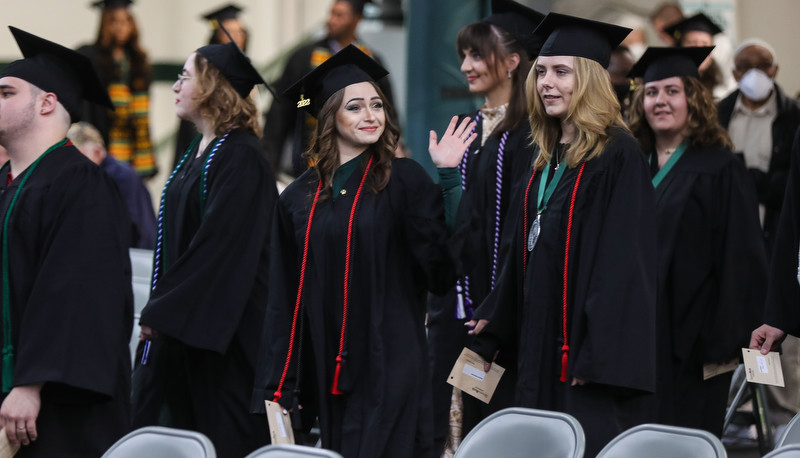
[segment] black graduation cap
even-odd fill
[[[699,13],[693,16],[692,16],[665,28],[665,32],[672,36],[679,44],[682,40],[683,36],[690,31],[699,31],[708,33],[712,36],[722,32],[722,29],[703,13]]]
[[[234,4],[230,3],[224,6],[207,13],[201,16],[210,23],[213,30],[219,29],[219,23],[226,20],[238,18],[238,14],[244,9]]]
[[[363,14],[364,5],[367,3],[371,3],[371,0],[343,0],[351,5],[353,10],[356,14],[361,15]]]
[[[100,0],[92,3],[92,6],[101,9],[107,8],[126,7],[133,3],[133,0]]]
[[[250,60],[233,41],[223,44],[213,44],[204,46],[195,51],[205,58],[220,71],[242,98],[246,98],[250,93],[256,84],[267,84],[252,64]]]
[[[677,76],[686,76],[699,78],[698,67],[715,47],[649,47],[632,69],[628,76],[632,78],[642,77],[644,83],[655,81]]]
[[[538,54],[543,42],[542,38],[534,35],[534,31],[544,18],[544,14],[522,5],[512,0],[492,0],[492,14],[482,20],[483,21],[501,28],[507,32],[519,42],[527,53],[530,59],[534,59]]]
[[[538,56],[576,56],[593,60],[601,64],[605,69],[608,65],[612,51],[622,42],[632,29],[612,24],[551,12],[544,19],[535,31],[534,34],[543,39],[544,43]]]
[[[282,93],[293,102],[297,102],[297,107],[307,110],[312,116],[316,117],[324,103],[337,91],[349,85],[367,81],[376,82],[388,74],[388,71],[373,59],[351,44],[318,66]]]
[[[9,25],[11,31],[25,59],[15,61],[6,66],[0,77],[17,77],[45,91],[54,93],[70,115],[73,122],[79,121],[83,99],[113,109],[114,107],[104,86],[89,59],[75,51]]]

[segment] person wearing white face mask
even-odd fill
[[[721,125],[727,129],[734,144],[734,151],[742,154],[746,165],[755,182],[759,198],[761,219],[768,251],[770,251],[783,199],[789,165],[790,151],[794,134],[800,123],[800,108],[795,100],[786,96],[774,80],[778,71],[776,55],[771,46],[762,40],[750,39],[741,43],[735,51],[733,75],[740,87],[718,103],[718,114]]]
[[[768,258],[772,258],[773,248],[789,172],[791,151],[794,135],[800,123],[800,108],[797,101],[785,95],[779,85],[774,81],[778,71],[777,57],[771,45],[761,39],[750,39],[742,42],[734,52],[734,66],[732,73],[740,87],[718,103],[718,113],[720,124],[727,129],[734,145],[734,151],[743,155],[745,163],[756,186],[760,208],[760,214]],[[767,397],[771,420],[776,427],[786,424],[796,412],[799,399],[797,367],[800,363],[800,340],[790,336],[782,345],[786,389],[769,387]]]

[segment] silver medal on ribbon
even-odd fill
[[[537,214],[537,215],[533,223],[529,232],[529,235],[527,243],[527,248],[529,252],[532,252],[538,239],[540,232],[540,227],[541,229],[540,222],[541,214]]]

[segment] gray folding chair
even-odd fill
[[[151,278],[152,272],[153,254],[152,250],[147,250],[135,248],[130,248],[129,252],[132,271],[132,287],[134,299],[134,324],[131,337],[129,344],[131,352],[131,358],[133,363],[138,343],[140,331],[139,320],[142,310],[147,303],[151,289]]]
[[[104,454],[102,458],[216,458],[216,453],[213,445],[209,438],[198,432],[155,426],[141,428],[130,433],[119,440]]]
[[[244,458],[306,458],[310,457],[329,458],[342,458],[342,456],[336,452],[324,449],[297,445],[292,445],[281,444],[277,445],[268,445],[260,448],[249,454]]]
[[[456,451],[454,458],[471,458],[497,456],[508,458],[536,456],[542,458],[579,458],[583,456],[585,445],[584,433],[578,421],[570,415],[562,413],[524,408],[507,408],[491,415],[479,423],[467,436]]]
[[[620,434],[602,449],[596,458],[623,458],[636,457],[659,458],[723,458],[727,456],[724,446],[718,438],[709,432],[696,429],[654,424],[643,424],[630,429]]]
[[[776,449],[788,444],[800,444],[800,414],[796,414],[787,425],[785,429],[780,436],[776,439],[775,446]]]
[[[800,458],[800,444],[788,444],[777,448],[771,452],[764,456],[764,458]]]

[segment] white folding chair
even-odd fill
[[[723,458],[727,456],[724,446],[718,438],[709,432],[696,429],[654,424],[643,424],[630,429],[620,434],[602,449],[596,458],[627,458],[631,457],[664,458]]]
[[[311,457],[328,458],[343,458],[340,454],[336,452],[324,449],[297,445],[292,445],[281,444],[277,445],[268,445],[260,448],[249,454],[244,458],[307,458]]]
[[[579,458],[583,456],[585,445],[585,438],[583,430],[575,418],[564,413],[515,407],[501,410],[491,415],[479,423],[467,436],[456,451],[454,458],[472,458],[498,456],[509,458],[520,457]]]
[[[104,454],[102,458],[216,458],[216,453],[213,445],[209,438],[198,432],[155,426],[149,426],[133,431],[119,440]]]
[[[139,321],[142,310],[147,303],[151,289],[151,278],[152,272],[153,254],[152,250],[148,250],[135,248],[130,248],[129,252],[132,271],[132,287],[134,299],[134,324],[129,344],[131,353],[131,360],[134,361],[136,351],[139,339],[140,330]]]
[[[788,444],[781,447],[775,447],[777,448],[763,457],[765,458],[800,458],[800,444],[793,443],[795,444]]]

